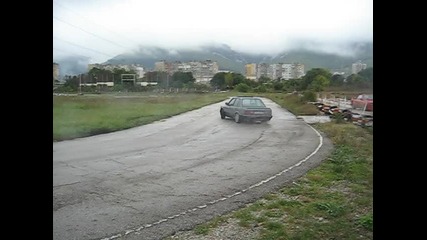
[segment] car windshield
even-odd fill
[[[242,104],[243,107],[265,107],[264,103],[259,99],[243,99]]]

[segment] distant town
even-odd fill
[[[194,78],[196,83],[208,84],[217,73],[231,71],[219,69],[218,62],[209,60],[184,62],[178,61],[170,62],[163,60],[155,62],[154,70],[146,71],[143,65],[139,64],[88,64],[88,74],[92,69],[107,70],[111,72],[117,69],[122,69],[129,73],[121,74],[121,81],[126,81],[145,86],[150,84],[155,85],[155,79],[147,79],[147,73],[154,72],[159,72],[164,73],[170,76],[177,72],[190,72]],[[259,81],[262,77],[274,80],[282,80],[299,79],[305,75],[304,63],[275,63],[271,64],[263,63],[257,64],[255,63],[245,64],[245,71],[244,75],[248,80]],[[86,73],[80,75],[80,85],[87,86],[91,86],[101,84],[108,86],[113,86],[115,81],[111,75],[101,75],[101,77],[95,78]],[[60,64],[53,62],[53,85],[63,82],[63,79],[60,79]],[[367,65],[359,61],[352,64],[352,74],[355,74],[367,68]],[[344,72],[333,72],[332,74],[344,75]]]

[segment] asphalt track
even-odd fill
[[[219,108],[224,102],[211,105],[164,120],[132,129],[85,138],[53,143],[53,240],[77,239],[81,240],[98,239],[161,239],[181,230],[189,229],[214,217],[239,208],[289,183],[320,163],[332,149],[332,144],[327,138],[303,121],[270,100],[262,99],[273,111],[273,117],[271,121],[262,124],[236,123],[231,119],[220,119]]]

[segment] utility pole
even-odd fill
[[[81,78],[82,74],[80,74],[79,77],[79,95],[81,95]]]
[[[167,89],[169,86],[169,73],[167,73]]]

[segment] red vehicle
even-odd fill
[[[357,109],[361,109],[367,111],[373,111],[373,95],[371,94],[360,94],[362,95],[358,95],[357,98],[352,98],[351,100],[351,104],[352,108]]]

